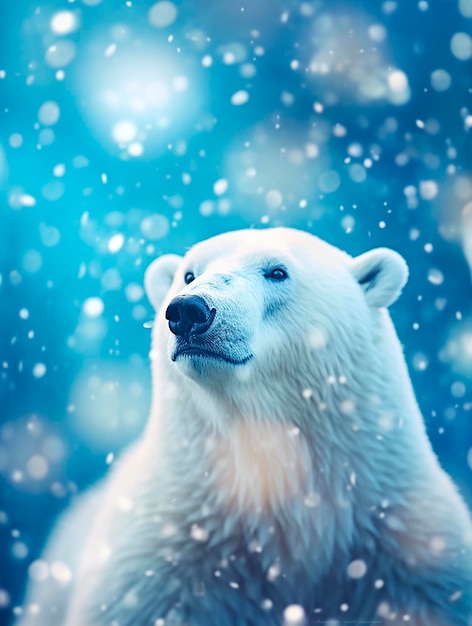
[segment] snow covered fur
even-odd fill
[[[74,577],[68,584],[57,575],[31,586],[19,625],[34,626],[281,626],[304,614],[304,624],[372,623],[387,626],[470,626],[472,613],[472,527],[469,514],[453,483],[441,469],[429,443],[398,340],[386,308],[397,299],[407,279],[407,265],[396,252],[380,248],[354,258],[310,234],[289,228],[229,232],[196,245],[183,257],[168,254],[154,261],[147,270],[144,286],[156,311],[151,353],[153,396],[149,422],[141,438],[114,465],[109,476],[68,510],[53,534],[43,559],[67,565]]]

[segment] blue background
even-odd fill
[[[37,558],[54,520],[75,495],[103,475],[115,455],[140,432],[147,415],[150,392],[148,365],[150,331],[142,325],[153,316],[141,288],[144,270],[152,259],[165,252],[183,253],[191,244],[212,235],[239,227],[287,225],[309,230],[354,255],[377,246],[390,246],[403,254],[410,267],[410,282],[392,311],[433,447],[470,505],[472,501],[472,433],[470,379],[472,372],[472,293],[469,264],[472,260],[472,81],[472,0],[358,2],[269,0],[190,0],[172,5],[105,0],[31,2],[2,2],[0,18],[0,624],[6,623],[21,602],[30,564]]]

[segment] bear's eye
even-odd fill
[[[195,280],[195,276],[193,272],[189,271],[185,273],[184,277],[184,281],[186,284],[190,284],[191,282]]]
[[[288,278],[288,274],[286,270],[285,269],[280,267],[277,267],[272,269],[265,272],[264,277],[271,280],[278,281],[282,281],[287,279]]]

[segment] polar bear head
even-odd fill
[[[287,228],[264,229],[228,232],[195,245],[185,256],[167,255],[160,257],[151,264],[145,275],[146,292],[156,311],[153,344],[153,352],[169,374],[211,392],[212,396],[222,395],[240,402],[255,400],[251,390],[256,389],[261,411],[286,405],[290,393],[317,393],[325,398],[323,390],[332,378],[349,380],[376,366],[377,337],[384,309],[397,299],[406,281],[407,267],[401,256],[390,249],[376,249],[355,258],[309,233]]]

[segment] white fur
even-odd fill
[[[146,272],[146,292],[157,310],[151,350],[154,395],[147,429],[99,489],[100,503],[78,503],[78,511],[58,530],[46,558],[67,560],[67,543],[75,544],[79,519],[89,516],[78,566],[71,562],[75,577],[68,601],[51,615],[51,602],[39,583],[26,600],[41,605],[41,613],[24,617],[20,626],[148,626],[163,618],[167,626],[271,626],[282,624],[283,611],[290,603],[304,606],[308,623],[324,620],[369,621],[386,625],[468,626],[472,607],[471,524],[469,514],[451,481],[440,468],[429,443],[409,379],[400,345],[386,309],[399,295],[408,274],[401,256],[389,250],[372,251],[355,259],[311,235],[290,229],[230,232],[197,245],[178,264],[176,257],[158,259]],[[210,345],[235,358],[252,357],[242,366],[209,359],[182,357],[173,362],[176,338],[170,332],[164,314],[175,295],[199,295],[218,313],[208,333]],[[268,267],[285,266],[290,278],[279,283],[263,277]],[[359,580],[348,577],[348,565],[362,559],[368,570]],[[196,279],[187,286],[183,280],[186,271],[194,272]]]

